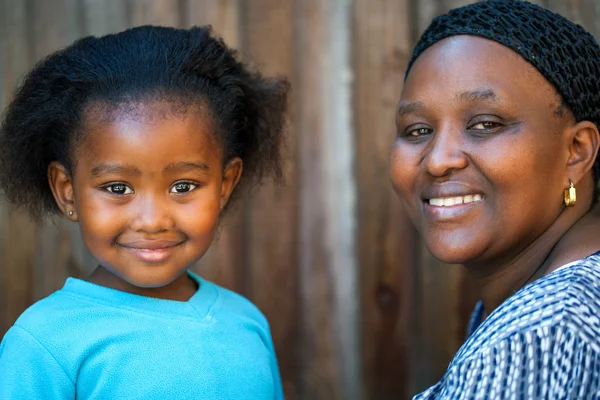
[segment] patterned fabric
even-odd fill
[[[434,399],[600,399],[600,251],[584,259],[567,265],[531,283],[509,298],[495,310],[477,327],[483,308],[480,302],[471,317],[470,336],[456,354],[447,371],[438,383],[424,392],[414,397],[415,400]]]

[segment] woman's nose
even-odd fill
[[[468,164],[468,159],[464,152],[463,134],[455,128],[446,127],[434,133],[434,137],[427,149],[424,160],[426,169],[429,174],[436,177],[441,177],[450,173],[451,171],[465,168]]]

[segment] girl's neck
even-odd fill
[[[124,292],[153,298],[178,301],[184,302],[189,300],[195,293],[198,289],[197,283],[185,272],[173,281],[165,286],[152,288],[138,287],[122,279],[101,266],[98,266],[87,279],[95,284]]]
[[[600,237],[597,233],[600,228],[600,207],[596,207],[588,212],[582,212],[575,209],[565,209],[552,225],[541,235],[521,252],[509,259],[498,260],[494,266],[487,262],[484,269],[479,265],[465,265],[479,290],[487,314],[490,313],[509,297],[526,285],[568,263],[585,257],[600,250]],[[482,275],[481,270],[489,271]]]

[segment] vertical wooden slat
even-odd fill
[[[298,328],[297,309],[297,228],[297,173],[295,152],[296,148],[294,129],[288,132],[286,144],[283,149],[285,181],[284,186],[275,186],[269,183],[253,193],[246,206],[248,214],[245,227],[248,252],[245,268],[249,271],[250,281],[249,296],[264,313],[270,322],[272,334],[278,357],[286,399],[294,399],[297,392],[296,382],[297,368],[295,353],[292,349],[297,349],[296,332]],[[244,34],[246,45],[246,53],[250,55],[252,63],[265,75],[284,75],[289,76],[293,74],[292,7],[292,0],[254,0],[247,12],[246,30]],[[272,40],[273,32],[277,32],[277,40]]]
[[[104,0],[83,0],[83,7],[84,29],[86,35],[95,35],[95,36],[118,32],[127,28],[130,24],[128,17],[127,3],[124,1],[115,1],[108,3]]]
[[[180,13],[178,2],[173,0],[127,0],[129,6],[131,22],[131,26],[149,25],[172,26],[181,26]]]
[[[390,0],[375,2],[364,0],[356,0],[354,4],[355,26],[354,45],[354,60],[356,72],[354,111],[356,126],[356,159],[358,191],[358,236],[361,291],[361,339],[364,375],[366,380],[364,399],[390,399],[407,398],[411,390],[411,353],[412,343],[414,266],[416,259],[416,236],[388,180],[381,177],[388,177],[388,154],[395,137],[394,112],[402,87],[404,72],[411,50],[409,1]]]
[[[247,246],[244,230],[245,208],[245,197],[244,195],[224,217],[220,225],[219,232],[211,247],[195,268],[197,272],[207,279],[240,293],[247,294],[248,284],[245,278],[245,265]],[[240,50],[241,43],[240,32],[241,20],[240,5],[238,0],[189,0],[184,5],[184,14],[183,23],[185,27],[211,25],[217,35],[223,37],[228,46]]]
[[[242,23],[242,17],[240,12],[242,0],[186,0],[183,18],[183,26],[187,27],[207,25],[212,25],[215,30],[224,40],[231,47],[238,48],[241,44],[240,32]]]
[[[83,22],[81,18],[81,3],[76,0],[60,0],[49,2],[38,0],[32,0],[28,24],[32,41],[33,60],[39,60],[51,53],[70,44],[83,34]],[[55,225],[51,223],[40,225],[37,231],[37,247],[35,256],[34,271],[35,276],[34,287],[34,295],[36,299],[45,297],[61,287],[68,276],[78,275],[78,268],[74,264],[68,239],[72,223],[63,218],[59,218]]]
[[[313,1],[296,2],[296,22],[298,73],[296,90],[299,97],[298,114],[298,142],[300,154],[300,290],[301,298],[300,361],[302,369],[299,391],[303,398],[354,399],[360,396],[360,388],[357,326],[356,322],[357,296],[355,249],[355,197],[352,159],[354,155],[350,108],[351,103],[350,36],[351,5],[349,1],[338,0],[327,2]]]
[[[33,269],[35,250],[35,238],[36,226],[25,213],[12,210],[3,202],[0,206],[2,210],[2,240],[0,244],[0,273],[2,277],[2,285],[0,289],[0,336],[13,324],[16,319],[34,300],[32,291]],[[27,50],[29,44],[27,40],[27,9],[24,2],[13,0],[3,0],[2,27],[2,51],[0,61],[2,65],[2,90],[5,94],[4,101],[9,101],[18,81],[22,78],[31,62]]]

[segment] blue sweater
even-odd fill
[[[23,313],[4,337],[0,346],[0,399],[130,399],[283,399],[283,394],[276,359],[267,321],[257,308],[244,298],[190,273],[200,288],[188,302],[154,299],[122,292],[69,277],[62,289],[35,304]]]

